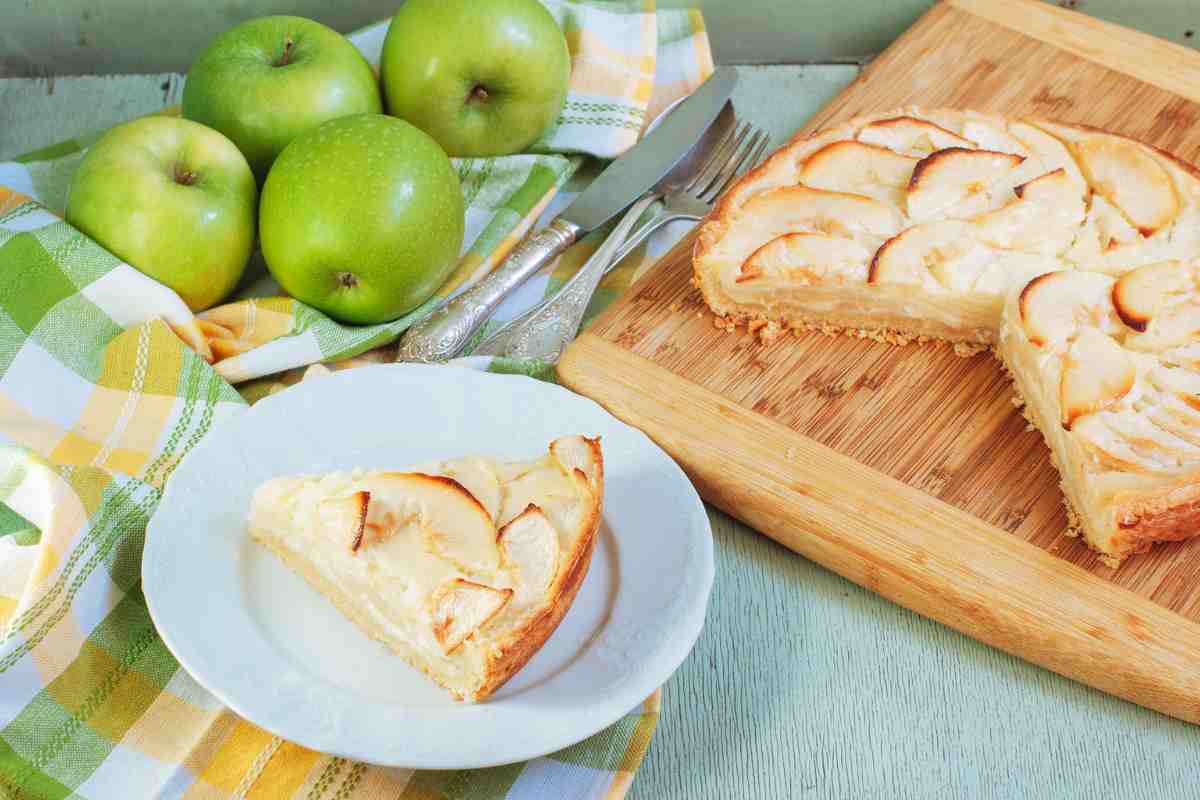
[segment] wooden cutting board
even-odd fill
[[[691,284],[690,237],[657,265],[568,348],[559,366],[560,380],[646,432],[678,460],[705,499],[789,547],[891,600],[1049,669],[1178,718],[1200,724],[1200,538],[1132,557],[1116,571],[1105,567],[1079,540],[1063,535],[1066,523],[1057,477],[1042,441],[1013,407],[1008,379],[989,354],[963,359],[942,345],[896,347],[860,339],[809,334],[761,346],[748,332],[721,332]],[[1034,0],[946,0],[931,9],[804,128],[810,132],[859,114],[914,104],[968,108],[1086,123],[1142,139],[1192,162],[1200,161],[1200,53]]]

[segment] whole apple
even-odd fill
[[[138,119],[112,129],[90,148],[79,166],[69,190],[66,213],[67,221],[124,261],[174,290],[192,310],[198,311],[216,304],[230,293],[241,279],[254,243],[257,190],[253,174],[238,148],[222,134],[198,123],[179,118],[158,116]]]
[[[415,308],[431,296],[455,268],[464,235],[464,204],[457,175],[447,156],[430,137],[412,125],[390,116],[366,114],[331,121],[294,140],[277,158],[264,184],[260,207],[260,234],[262,251],[270,271],[289,294],[343,322],[363,324],[390,321]]]
[[[362,113],[379,113],[383,107],[373,69],[357,49],[341,34],[313,20],[290,16],[273,16],[249,20],[217,36],[189,69],[182,100],[182,115],[212,127],[228,136],[244,154],[260,181],[276,157],[295,137],[331,119]]]
[[[407,0],[392,19],[383,47],[380,73],[388,112],[409,121],[429,134],[452,156],[492,156],[512,154],[526,149],[554,122],[565,101],[570,69],[570,57],[563,32],[546,8],[536,0]]]

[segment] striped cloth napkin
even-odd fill
[[[387,325],[349,328],[281,294],[265,272],[232,302],[194,317],[173,293],[120,261],[60,219],[70,177],[96,133],[0,165],[0,797],[7,798],[434,798],[619,798],[625,794],[648,746],[660,711],[658,692],[610,728],[557,754],[486,770],[434,772],[384,769],[316,753],[281,740],[232,714],[181,669],[155,632],[141,592],[140,565],[146,525],[175,466],[209,430],[265,394],[324,371],[391,359],[393,341],[421,312]],[[460,267],[446,293],[469,285],[490,270],[531,226],[553,213],[596,172],[595,158],[615,157],[633,144],[653,113],[697,87],[713,70],[701,15],[689,10],[655,11],[650,0],[600,5],[543,0],[563,26],[574,59],[570,91],[562,116],[532,154],[455,162],[468,203],[468,232]],[[561,284],[598,244],[597,235],[581,242],[504,306],[498,319],[508,319]],[[680,236],[678,229],[657,237],[610,274],[593,304],[598,309],[627,286],[642,266]],[[381,22],[350,37],[375,63],[387,24]],[[549,375],[542,366],[473,359],[478,368]]]

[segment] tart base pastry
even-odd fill
[[[784,329],[847,332],[896,343],[937,339],[953,342],[964,355],[991,344],[1012,376],[1017,393],[1052,451],[1074,524],[1111,565],[1159,541],[1184,539],[1200,531],[1200,172],[1144,143],[1088,127],[956,110],[909,109],[862,116],[812,136],[795,138],[735,184],[700,227],[693,254],[696,285],[724,328],[743,323],[767,335]]]
[[[529,462],[505,463],[474,457],[420,466],[409,471],[356,471],[272,479],[255,490],[249,517],[250,535],[277,555],[368,635],[380,641],[462,701],[481,701],[501,686],[538,651],[568,610],[587,573],[599,525],[603,494],[603,461],[598,439],[570,437],[552,441],[545,457]]]

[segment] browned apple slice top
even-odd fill
[[[1066,352],[1060,383],[1060,402],[1063,427],[1069,430],[1078,417],[1107,408],[1129,393],[1136,379],[1136,366],[1130,355],[1111,337],[1092,327],[1083,327]]]
[[[853,192],[862,187],[871,185],[901,188],[907,186],[918,159],[896,153],[885,147],[849,140],[830,143],[813,154],[804,162],[800,175],[801,182],[814,188]]]
[[[523,512],[512,519],[499,531],[498,540],[502,563],[515,572],[517,577],[516,600],[522,604],[538,600],[545,595],[558,572],[560,549],[558,534],[553,525],[537,505],[530,503]]]
[[[1083,200],[1083,195],[1078,184],[1068,176],[1066,170],[1060,167],[1015,187],[1013,193],[1022,199],[1051,202],[1051,203],[1066,202],[1076,199]]]
[[[858,135],[859,140],[865,143],[877,145],[902,153],[909,153],[923,155],[946,148],[956,147],[971,148],[976,144],[937,124],[907,116],[900,116],[870,123],[862,128]]]
[[[1028,282],[1020,293],[1018,304],[1020,320],[1025,333],[1032,344],[1044,347],[1067,341],[1077,333],[1081,323],[1099,326],[1112,313],[1110,295],[1113,278],[1099,273],[1065,270],[1045,273]]]
[[[441,585],[431,594],[428,602],[434,635],[445,654],[450,655],[468,638],[500,612],[513,596],[513,589],[500,589],[460,578],[454,578]]]
[[[777,237],[759,248],[743,263],[737,282],[743,282],[743,276],[782,275],[802,284],[811,285],[823,283],[860,282],[866,278],[872,253],[852,239],[802,232]]]
[[[928,272],[933,265],[962,256],[975,244],[972,225],[954,219],[916,225],[891,238],[880,247],[871,261],[868,282],[873,284],[882,283],[925,283],[932,279]]]
[[[1196,292],[1195,268],[1178,261],[1167,261],[1143,266],[1124,274],[1113,286],[1112,299],[1117,313],[1126,325],[1136,331],[1143,332],[1154,317],[1167,306],[1173,296]]]
[[[1024,157],[1010,153],[952,147],[937,151],[921,160],[914,168],[907,191],[907,208],[909,216],[915,219],[927,219],[972,195],[986,190],[1000,181],[1024,161]]]
[[[501,503],[501,487],[495,472],[480,458],[469,458],[455,461],[443,467],[444,471],[440,473],[456,481],[474,497],[494,521],[498,516]]]
[[[1129,349],[1146,352],[1161,352],[1186,345],[1200,340],[1200,303],[1197,298],[1191,298],[1189,301],[1172,306],[1151,318],[1143,332],[1133,333],[1126,337],[1125,344]]]
[[[345,536],[352,552],[357,552],[363,544],[364,532],[367,521],[370,499],[370,493],[366,491],[358,491],[343,497],[327,498],[319,502],[318,511],[322,526]]]
[[[558,438],[551,442],[549,449],[565,475],[572,476],[577,472],[581,473],[590,491],[597,496],[601,493],[603,484],[602,458],[599,437],[593,438],[581,436]]]
[[[366,485],[371,494],[372,515],[368,520],[368,527],[378,519],[380,525],[415,523],[423,534],[427,550],[469,571],[487,573],[498,567],[498,555],[495,548],[495,526],[488,510],[458,481],[443,475],[430,475],[416,472],[406,473],[392,472],[374,476]]]
[[[1069,178],[1079,189],[1081,194],[1087,193],[1087,185],[1076,158],[1070,153],[1065,142],[1029,122],[1011,121],[1008,127],[1009,132],[1049,171],[1063,169]]]
[[[1074,149],[1083,170],[1094,190],[1117,207],[1142,235],[1150,236],[1173,221],[1179,211],[1179,201],[1171,179],[1165,169],[1139,145],[1112,137],[1094,137],[1074,144]]]
[[[1074,231],[1083,221],[1085,214],[1085,203],[1079,184],[1060,168],[1013,188],[1018,199],[1000,208],[977,216],[973,221],[982,240],[997,247],[1008,249],[1018,249],[1033,247],[1042,242],[1054,240],[1060,241],[1060,248],[1064,248],[1071,243]]]
[[[899,231],[901,222],[898,212],[886,204],[857,194],[828,191],[804,186],[786,186],[764,192],[751,198],[743,208],[747,216],[757,219],[757,224],[765,229],[786,232],[816,232],[836,236],[851,237],[858,232],[881,237],[890,237]]]

